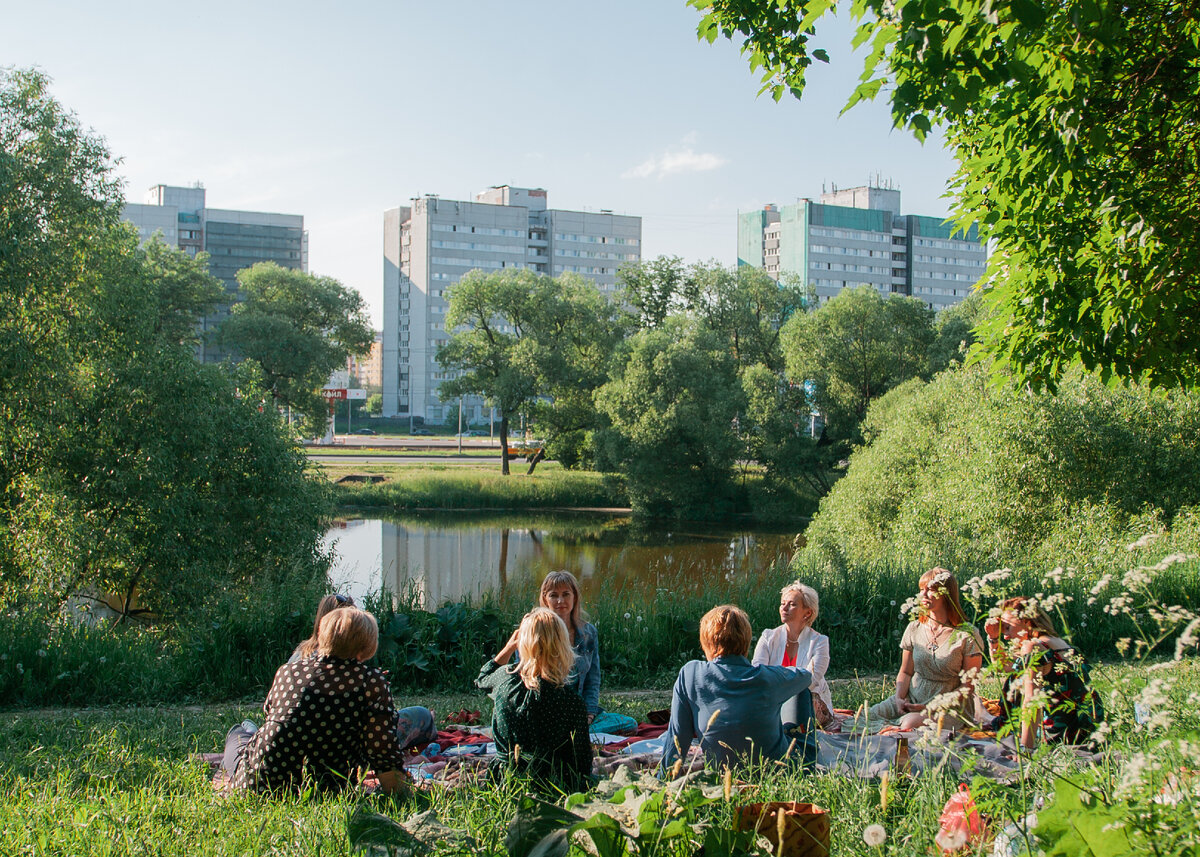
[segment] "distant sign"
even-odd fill
[[[329,387],[322,388],[322,396],[328,400],[364,400],[367,398],[366,391],[362,389]]]

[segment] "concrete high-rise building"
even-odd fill
[[[409,416],[437,424],[454,417],[458,404],[441,402],[438,386],[448,377],[435,358],[450,334],[445,330],[446,290],[473,268],[491,273],[509,268],[527,269],[555,276],[572,271],[591,279],[600,291],[615,292],[618,266],[641,259],[641,217],[600,213],[548,209],[546,190],[500,186],[479,193],[473,202],[442,199],[432,194],[413,199],[412,204],[384,212],[383,414],[387,416]],[[488,418],[482,400],[466,400],[464,418],[474,422]]]
[[[814,289],[820,302],[828,300],[845,288],[868,283],[882,293],[917,297],[935,310],[955,304],[967,297],[986,269],[987,251],[974,226],[963,234],[941,218],[901,214],[900,190],[884,187],[864,186],[823,193],[818,204],[804,198],[792,205],[765,205],[763,209],[738,214],[738,264],[762,267],[774,278],[793,273]]]
[[[198,184],[192,187],[157,185],[149,189],[142,204],[127,203],[120,217],[136,226],[142,241],[149,240],[156,232],[161,233],[164,241],[194,256],[201,251],[209,253],[209,271],[224,283],[232,301],[237,289],[236,272],[261,261],[272,261],[285,268],[308,271],[308,236],[304,229],[303,216],[206,208],[206,190]],[[220,360],[225,354],[202,337],[197,356],[204,361]],[[202,333],[211,330],[228,314],[227,306],[202,319]]]
[[[382,388],[382,334],[377,332],[369,352],[365,355],[349,355],[347,359],[347,368],[352,384],[356,381],[358,386],[375,392]]]

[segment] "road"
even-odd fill
[[[317,448],[310,448],[307,453],[309,460],[319,464],[348,466],[367,465],[387,465],[439,464],[464,466],[484,464],[500,464],[501,456],[451,456],[441,455],[437,456],[414,454],[402,454],[382,455],[369,453],[353,454],[322,455]]]

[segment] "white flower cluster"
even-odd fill
[[[1180,660],[1187,649],[1196,648],[1200,640],[1200,617],[1194,617],[1185,628],[1181,635],[1176,640],[1175,652],[1174,656],[1176,660]]]
[[[900,607],[900,617],[905,618],[914,619],[923,612],[923,608],[920,602],[920,596],[914,595],[903,602]]]
[[[1137,797],[1158,788],[1158,777],[1154,774],[1164,771],[1170,772],[1195,770],[1200,767],[1200,743],[1186,740],[1163,740],[1153,747],[1130,756],[1123,769],[1116,790],[1116,797],[1121,798]]]
[[[997,594],[999,585],[1008,581],[1013,575],[1012,569],[1004,568],[971,578],[962,587],[963,591],[972,601],[979,602],[986,596],[993,596]]]
[[[1128,545],[1126,549],[1131,552],[1144,548],[1148,546],[1159,538],[1161,534],[1153,533],[1147,533],[1132,543]]]
[[[1104,573],[1090,589],[1090,595],[1086,602],[1089,606],[1095,604],[1099,596],[1113,581],[1113,575],[1110,573]]]
[[[1059,566],[1044,575],[1042,581],[1043,586],[1049,587],[1054,586],[1061,586],[1064,579],[1074,579],[1076,575],[1076,568],[1066,568]]]
[[[1135,711],[1139,706],[1150,715],[1142,725],[1149,731],[1160,729],[1164,730],[1170,728],[1173,722],[1169,708],[1170,701],[1168,693],[1172,686],[1171,682],[1164,678],[1153,678],[1139,694],[1135,703]]]

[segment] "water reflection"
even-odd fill
[[[780,557],[790,558],[794,533],[743,528],[716,528],[699,523],[670,529],[635,526],[628,517],[575,514],[513,516],[443,514],[385,519],[356,519],[339,522],[327,535],[325,545],[334,547],[337,557],[331,578],[339,590],[360,597],[385,585],[393,592],[412,592],[417,603],[430,610],[447,601],[478,600],[486,593],[500,593],[510,586],[537,582],[550,570],[567,569],[579,576],[586,600],[601,588],[609,595],[625,590],[651,597],[655,590],[696,582],[759,574]]]

